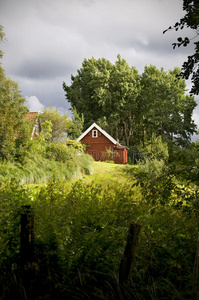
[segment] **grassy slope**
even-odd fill
[[[91,175],[85,175],[82,177],[83,181],[87,183],[91,183],[93,181],[102,183],[104,180],[106,183],[111,182],[118,182],[122,183],[130,181],[129,180],[129,175],[128,177],[126,170],[131,166],[127,165],[116,164],[101,162],[94,162],[93,165],[92,170],[93,168],[93,174]]]

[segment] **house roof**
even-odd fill
[[[130,149],[126,146],[124,146],[122,145],[118,144],[114,146],[114,149],[117,150],[121,150],[125,149],[129,150]]]
[[[120,144],[105,131],[95,123],[94,123],[77,139],[78,142],[82,140],[84,136],[85,136],[94,128],[96,128],[98,130],[106,137],[115,145],[119,144],[118,145]]]
[[[25,116],[25,120],[29,120],[33,122],[34,123],[37,117],[38,113],[39,112],[30,112]]]
[[[38,114],[40,112],[30,112],[25,116],[25,120],[29,120],[33,125],[33,127],[31,136],[31,140],[34,139],[34,136],[38,136],[39,135],[38,131],[39,132]]]

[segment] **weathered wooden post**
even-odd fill
[[[124,255],[121,261],[119,271],[119,282],[122,286],[127,287],[129,282],[132,275],[132,272],[135,260],[137,246],[138,246],[139,235],[141,227],[141,225],[137,224],[131,224],[129,230],[127,238],[127,243],[125,248]]]
[[[29,264],[33,261],[34,249],[34,231],[33,233],[34,227],[34,217],[30,205],[26,205],[22,207],[21,220],[21,227],[20,246],[20,263],[21,271],[24,272],[28,264]]]

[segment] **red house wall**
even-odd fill
[[[119,156],[114,159],[114,162],[117,164],[122,164],[120,163],[125,164],[128,162],[128,152],[126,148],[125,149],[117,150],[117,151],[119,154]]]
[[[86,150],[85,152],[93,156],[93,158],[97,161],[101,161],[103,160],[102,156],[102,152],[106,150],[106,148],[110,148],[113,149],[115,145],[105,136],[98,130],[94,127],[89,133],[82,138],[81,142],[86,145]],[[114,162],[120,164],[127,163],[125,151],[126,149],[123,150],[114,150],[112,151],[117,151],[119,154],[119,156],[115,158],[114,157]],[[98,134],[98,136],[96,137],[92,137],[92,132],[93,130],[97,130]]]

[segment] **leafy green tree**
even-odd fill
[[[3,27],[4,26],[0,25],[0,42],[3,42],[5,39],[5,35],[3,31]],[[3,53],[0,49],[0,58],[4,57],[3,56]]]
[[[75,107],[79,115],[84,115],[84,129],[90,126],[93,122],[97,122],[98,119],[104,117],[104,113],[103,104],[105,100],[107,103],[107,98],[111,98],[107,91],[109,84],[110,73],[113,67],[113,65],[107,60],[103,58],[97,60],[93,57],[90,59],[84,59],[81,69],[77,71],[77,75],[75,76],[71,75],[71,79],[72,83],[71,86],[67,86],[64,82],[63,84],[63,88],[66,94],[66,97],[71,104],[73,110]],[[107,110],[107,104],[106,107]]]
[[[13,81],[5,75],[5,72],[0,63],[0,158],[3,159],[18,158],[23,155],[27,147],[30,142],[30,126],[29,122],[25,121],[25,115],[28,114],[28,108],[24,104],[26,99],[22,96],[17,83]],[[5,41],[5,35],[3,32],[3,26],[0,25],[0,42]],[[1,59],[4,53],[0,50],[0,57]]]
[[[26,143],[30,138],[30,134],[29,127],[26,125],[28,124],[25,120],[25,115],[28,114],[28,108],[24,105],[25,101],[19,90],[17,83],[6,77],[3,69],[0,64],[0,157],[3,159],[8,159],[15,156],[17,149],[21,147],[21,146],[26,147]]]
[[[123,139],[125,136],[125,142],[129,145],[132,132],[132,127],[134,123],[134,118],[132,115],[132,108],[136,103],[135,99],[138,92],[138,82],[139,76],[137,70],[134,68],[130,68],[126,61],[118,55],[118,60],[114,65],[104,58],[96,60],[95,58],[87,59],[89,60],[84,59],[81,69],[77,71],[77,76],[71,76],[72,83],[70,87],[63,83],[64,90],[66,93],[66,97],[71,104],[73,108],[75,107],[78,113],[84,115],[84,130],[93,123],[99,120],[99,124],[103,124],[104,130],[108,129],[111,134],[115,136],[116,139]]]
[[[42,142],[42,141],[46,141],[50,140],[50,139],[52,135],[51,132],[52,134],[52,122],[50,121],[46,121],[48,120],[44,121],[41,125],[41,132],[38,138],[38,140]]]
[[[41,122],[42,123],[46,124],[45,121],[51,122],[51,129],[50,136],[48,136],[48,139],[50,142],[55,141],[62,141],[65,139],[66,139],[68,132],[69,132],[72,125],[72,123],[67,114],[63,114],[61,113],[56,109],[52,107],[48,107],[50,108],[45,108],[39,117]]]
[[[177,42],[173,43],[173,47],[175,50],[176,46],[178,47],[182,46],[186,47],[189,43],[190,45],[191,40],[198,38],[199,20],[199,5],[198,0],[183,0],[183,10],[186,12],[183,18],[182,18],[177,22],[176,22],[174,26],[171,26],[166,30],[163,33],[167,32],[168,30],[175,29],[176,31],[181,30],[185,28],[189,28],[195,31],[194,36],[193,38],[185,37],[186,38],[180,37],[178,37]],[[187,79],[191,76],[192,86],[191,93],[195,94],[199,94],[199,67],[198,69],[199,63],[199,42],[197,39],[194,43],[195,49],[193,50],[195,50],[194,54],[188,56],[187,61],[184,62],[182,66],[182,70],[181,74],[183,78]]]
[[[193,97],[189,96],[185,96],[186,85],[184,80],[178,76],[181,71],[177,68],[166,73],[163,69],[159,70],[154,66],[145,67],[144,73],[140,76],[136,68],[128,66],[127,62],[118,55],[117,60],[114,65],[104,58],[97,60],[93,58],[88,60],[84,59],[81,69],[77,71],[77,76],[71,76],[72,83],[69,87],[63,82],[63,87],[66,93],[66,97],[71,104],[72,108],[76,108],[77,112],[84,115],[84,129],[88,128],[93,122],[98,123],[101,127],[109,132],[117,140],[122,141],[128,146],[138,146],[141,140],[144,146],[145,142],[151,139],[152,135],[160,136],[168,142],[177,140],[179,144],[184,146],[190,139],[191,134],[195,132],[195,125],[192,119],[192,112],[196,105]]]
[[[72,110],[73,115],[72,118],[72,123],[68,133],[68,136],[71,138],[69,139],[75,140],[82,134],[84,123],[84,116],[82,115],[80,116],[77,112],[76,108],[74,107]]]
[[[138,147],[139,152],[144,154],[143,155],[144,160],[147,159],[153,160],[152,159],[162,160],[166,162],[168,161],[169,157],[169,152],[167,143],[162,141],[162,140],[161,136],[156,137],[155,134],[153,134],[150,140],[147,141],[144,148],[142,148],[142,144],[140,147]]]
[[[114,124],[114,129],[112,131],[116,139],[120,140],[120,141],[124,140],[124,143],[128,146],[133,143],[133,139],[136,133],[137,128],[139,123],[138,121],[139,117],[138,110],[138,103],[137,98],[139,94],[140,90],[140,86],[139,82],[140,76],[136,68],[128,65],[125,59],[122,59],[118,54],[117,60],[113,68],[110,78],[110,87],[108,92],[111,96],[110,100],[112,104],[111,110],[107,110],[106,103],[104,106],[104,111],[108,111],[107,112],[107,117],[108,123],[111,129],[111,124]]]
[[[161,136],[163,140],[168,142],[177,141],[179,145],[185,146],[190,140],[191,135],[196,131],[196,126],[192,118],[193,109],[197,106],[193,96],[189,96],[185,95],[186,87],[185,80],[177,76],[180,72],[180,70],[176,68],[166,73],[163,68],[159,70],[154,66],[146,66],[141,78],[140,85],[141,83],[141,92],[139,96],[140,114],[140,120],[139,124],[140,128],[140,139],[144,145],[146,141],[150,140],[153,134],[157,136]]]

